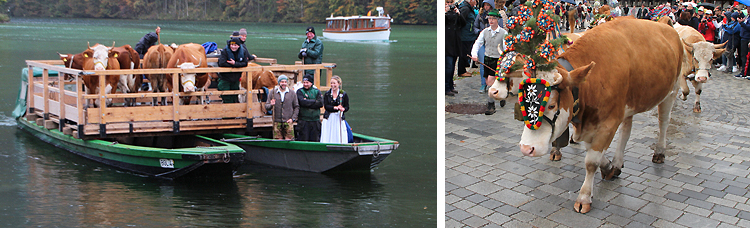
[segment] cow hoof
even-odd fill
[[[678,97],[680,99],[684,101],[687,100],[687,95],[683,94],[679,94]]]
[[[616,177],[620,177],[619,176],[621,173],[621,168],[615,167],[611,167],[611,168],[604,170],[606,169],[601,169],[601,174],[603,179],[607,180],[611,180]]]
[[[559,148],[553,148],[551,152],[550,153],[550,160],[553,161],[560,161],[562,157],[561,150],[560,152]]]
[[[590,211],[591,209],[591,204],[589,203],[584,203],[576,202],[574,206],[574,210],[577,212],[582,213],[586,213]]]
[[[506,101],[505,100],[501,100],[499,103],[500,107],[504,107],[506,103]]]
[[[701,113],[702,111],[700,106],[699,105],[695,105],[693,111],[696,113]]]
[[[665,155],[663,154],[654,154],[652,160],[653,163],[655,163],[659,164],[664,163],[665,157]]]

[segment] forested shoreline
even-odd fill
[[[0,0],[5,12],[12,17],[90,18],[129,19],[214,21],[249,22],[305,23],[324,23],[326,17],[332,16],[366,15],[370,10],[376,16],[375,7],[383,6],[386,13],[393,17],[393,24],[418,24],[433,25],[437,23],[436,0]]]

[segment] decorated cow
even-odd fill
[[[652,21],[632,19],[620,19],[605,23],[590,30],[556,59],[559,66],[546,72],[537,70],[539,77],[526,80],[519,90],[519,98],[526,123],[519,144],[522,154],[528,156],[543,156],[549,152],[553,142],[568,129],[568,123],[574,127],[573,140],[584,143],[586,150],[585,162],[586,176],[574,206],[576,212],[585,213],[591,210],[594,179],[595,172],[600,169],[604,179],[611,179],[620,174],[623,166],[625,146],[629,138],[634,114],[647,111],[658,106],[659,132],[652,163],[664,163],[666,147],[666,131],[669,123],[671,109],[679,89],[678,81],[684,54],[682,41],[676,31],[670,26]],[[604,156],[619,127],[621,132],[612,162]]]

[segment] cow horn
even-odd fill
[[[683,42],[683,43],[686,49],[691,53],[693,52],[693,48],[692,44],[688,43],[683,39],[680,40]]]
[[[179,65],[179,63],[180,59],[178,58],[176,62],[175,68],[176,67],[180,66]]]
[[[113,48],[115,47],[115,41],[113,41],[112,49]],[[111,48],[110,47],[110,49],[111,49]]]
[[[90,43],[91,42],[87,41],[87,45],[89,49],[91,48]]]
[[[720,44],[714,44],[714,48],[717,49],[719,49],[724,48],[724,47],[728,41],[725,42]]]
[[[199,59],[199,64],[195,67],[199,67],[202,63],[202,59]]]

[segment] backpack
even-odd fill
[[[214,52],[217,48],[217,43],[213,42],[207,42],[202,44],[205,50],[205,54],[208,54]]]

